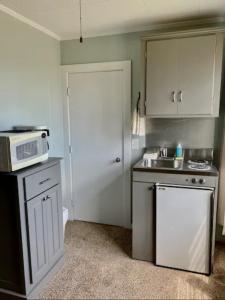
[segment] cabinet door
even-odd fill
[[[178,39],[178,79],[178,113],[182,115],[209,115],[213,113],[214,79],[216,40],[216,35],[206,35],[208,36],[195,37]]]
[[[46,244],[47,246],[46,221],[44,205],[44,201],[45,199],[43,195],[41,195],[27,202],[27,208],[28,230],[29,241],[30,263],[31,279],[31,283],[35,283],[40,281],[45,274],[47,273],[48,269],[48,256],[47,249]]]
[[[133,204],[132,208],[133,214],[132,235],[133,233],[132,242],[132,254],[133,258],[137,259],[150,261],[154,261],[155,255],[155,238],[154,234],[155,230],[154,211],[154,192],[152,183],[133,182]]]
[[[49,261],[49,265],[50,267],[56,263],[58,259],[62,256],[63,252],[63,224],[61,193],[60,186],[57,186],[53,188],[46,192],[46,197],[45,206],[47,221],[46,219],[47,225],[47,242]]]
[[[177,39],[171,39],[169,40],[151,41],[147,43],[147,53],[146,88],[146,115],[177,115],[177,103],[176,99],[177,83],[177,61],[178,57],[177,52]]]

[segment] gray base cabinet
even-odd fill
[[[155,216],[154,209],[155,205],[154,198],[154,190],[153,188],[154,184],[142,182],[133,182],[133,194],[132,209],[133,213],[132,232],[133,235],[132,240],[132,254],[133,258],[142,260],[151,261],[155,261],[155,236],[154,231],[155,225],[154,214]]]
[[[48,269],[47,245],[47,232],[46,230],[47,226],[47,222],[45,214],[45,206],[42,199],[42,195],[35,198],[27,203],[28,225],[28,230],[30,257],[31,262],[30,266],[31,272],[31,282],[33,283],[37,282],[47,273]]]
[[[63,254],[63,225],[61,188],[60,159],[51,157],[48,161],[16,172],[6,173],[0,173],[0,237],[1,241],[0,254],[0,299],[3,295],[17,298],[21,297],[26,299],[37,298],[40,288],[51,278],[50,274],[57,269],[57,265],[61,265]]]

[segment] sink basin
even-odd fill
[[[161,168],[172,169],[176,169],[181,168],[182,164],[182,161],[181,160],[171,159],[154,159],[156,160],[151,160],[151,167],[154,168]]]

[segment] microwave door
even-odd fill
[[[12,171],[17,170],[22,168],[33,164],[47,159],[48,157],[48,152],[44,153],[43,150],[43,141],[41,136],[37,136],[31,139],[25,139],[19,143],[15,142],[10,144],[11,157]]]

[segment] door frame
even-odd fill
[[[122,114],[123,130],[122,140],[123,170],[123,189],[124,227],[131,228],[131,139],[132,135],[131,110],[131,61],[117,61],[113,62],[107,62],[83,64],[67,65],[62,66],[62,80],[64,120],[64,158],[66,179],[64,177],[64,197],[66,197],[65,201],[69,209],[69,219],[74,221],[74,208],[72,198],[72,159],[71,138],[70,117],[69,96],[70,98],[69,79],[69,75],[72,73],[107,72],[114,71],[122,71],[123,97],[123,110]]]

